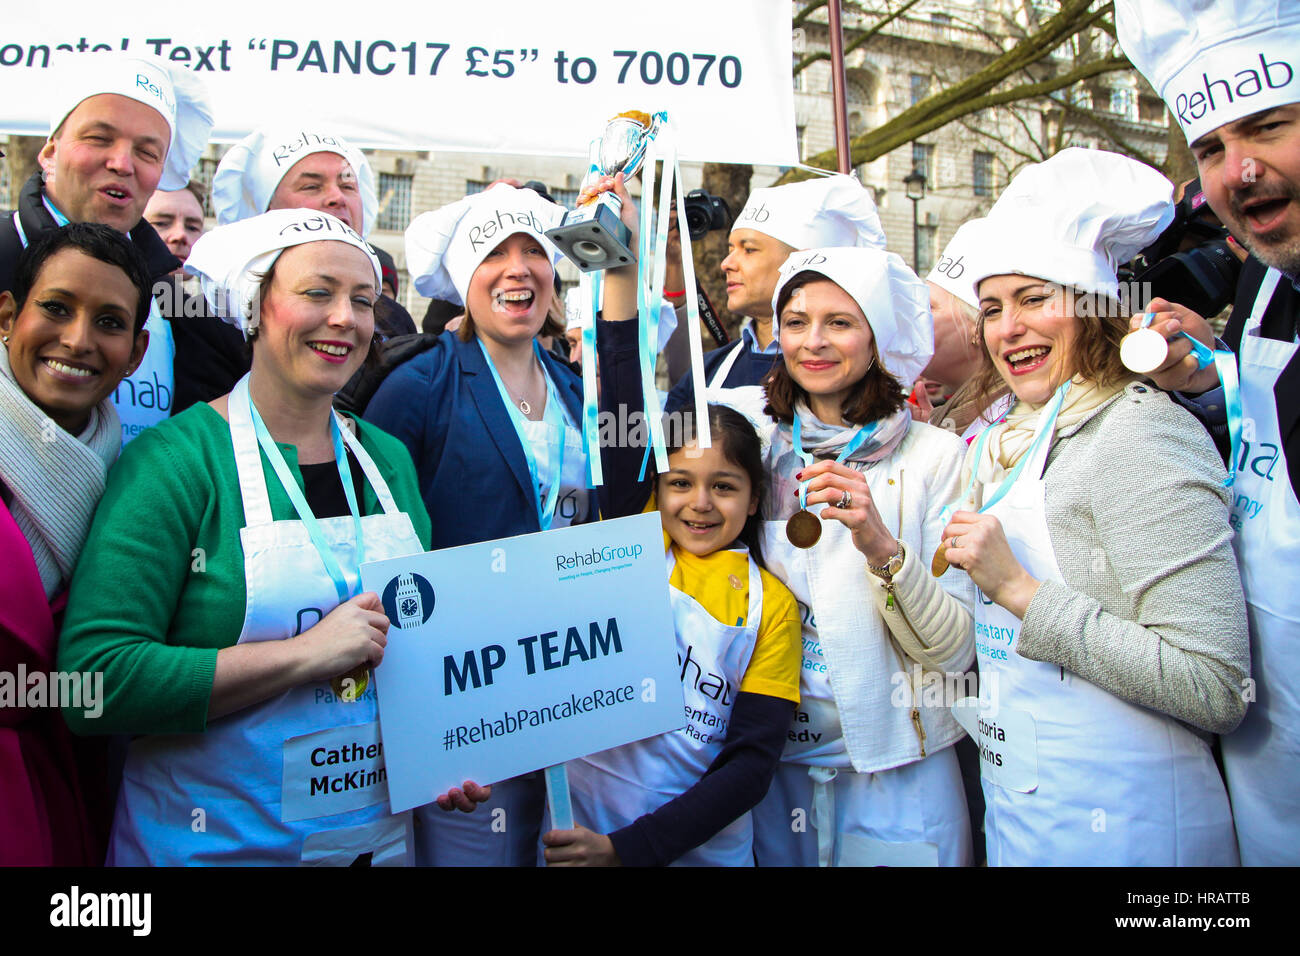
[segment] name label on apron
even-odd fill
[[[981,773],[983,778],[1004,788],[1024,793],[1033,792],[1038,786],[1037,747],[1036,723],[1030,713],[992,704],[977,697],[968,697],[957,701],[951,708],[952,715],[978,745],[981,761]]]
[[[867,867],[935,867],[939,866],[939,850],[936,844],[927,842],[905,843],[889,843],[854,833],[842,833],[838,835],[839,845],[838,866]]]
[[[281,808],[281,820],[285,822],[309,819],[356,810],[388,800],[387,774],[377,721],[364,724],[337,727],[288,739],[284,742]]]

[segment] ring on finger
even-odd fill
[[[950,540],[950,548],[954,549],[958,548],[957,537],[955,534]]]
[[[852,507],[852,494],[847,490],[845,490],[836,504],[836,507],[841,510],[845,510]]]

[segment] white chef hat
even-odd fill
[[[584,298],[580,286],[574,286],[567,290],[565,298],[566,331],[581,327],[582,323],[583,303]]]
[[[214,119],[206,85],[190,70],[144,55],[125,55],[109,51],[78,61],[76,68],[61,73],[50,122],[50,136],[55,133],[70,113],[84,100],[100,94],[118,94],[154,108],[167,122],[170,138],[158,189],[170,191],[182,189],[189,180],[189,175],[207,141]]]
[[[298,161],[314,153],[332,152],[346,159],[356,176],[362,202],[361,235],[368,235],[374,227],[378,213],[378,202],[373,171],[365,155],[326,124],[307,121],[290,126],[268,127],[254,131],[232,147],[221,160],[212,178],[212,205],[219,224],[227,224],[258,215],[266,211],[276,189],[284,177]]]
[[[1043,162],[1027,166],[1016,175],[994,205],[980,230],[979,252],[969,277],[977,292],[979,281],[992,275],[1019,274],[1072,287],[1083,292],[1118,298],[1117,266],[1128,261],[1163,232],[1173,218],[1172,183],[1152,167],[1113,152],[1069,147]]]
[[[751,192],[742,211],[733,222],[732,229],[752,229],[770,236],[798,250],[834,246],[884,248],[886,241],[875,204],[869,191],[852,176],[837,174],[774,187],[759,188]]]
[[[423,296],[464,304],[472,275],[484,258],[504,240],[514,233],[525,233],[538,239],[554,264],[561,254],[543,233],[561,222],[565,212],[564,208],[543,198],[535,190],[498,183],[485,190],[469,196],[434,211],[420,214],[405,232],[408,269],[416,289]]]
[[[1293,0],[1115,0],[1116,33],[1124,52],[1166,103],[1191,143],[1214,129],[1257,112],[1300,101],[1300,5]]]
[[[221,318],[247,333],[256,327],[257,306],[262,279],[285,248],[316,241],[338,241],[353,246],[365,254],[374,271],[376,292],[381,288],[382,274],[380,263],[362,237],[340,220],[330,214],[308,209],[286,209],[273,211],[217,227],[206,233],[194,244],[184,270],[199,277],[207,301]]]
[[[980,230],[985,221],[981,218],[968,221],[961,225],[950,239],[938,261],[926,277],[926,281],[935,284],[948,291],[972,308],[978,308],[978,300],[971,282],[971,272],[975,267],[973,263],[981,250],[980,239]]]
[[[878,249],[834,247],[805,250],[791,254],[782,265],[773,297],[773,331],[778,336],[779,315],[777,306],[783,287],[802,272],[815,272],[834,282],[858,303],[871,328],[882,366],[908,390],[933,357],[933,319],[930,311],[928,288],[897,254]]]

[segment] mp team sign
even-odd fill
[[[379,593],[391,623],[384,660],[375,673],[390,805],[395,813],[424,803],[469,779],[483,785],[678,728],[686,721],[659,515],[650,513],[365,564],[360,571],[364,588]]]
[[[434,3],[404,7],[401,16],[384,18],[352,2],[317,0],[306,17],[297,5],[229,0],[203,10],[179,5],[107,6],[94,0],[65,0],[57,4],[10,4],[0,36],[0,132],[46,135],[53,87],[60,69],[92,67],[95,52],[113,50],[152,54],[194,71],[207,80],[216,112],[215,140],[234,140],[266,122],[327,121],[362,146],[583,156],[610,116],[628,110],[667,111],[677,128],[682,159],[786,165],[796,162],[789,0],[747,0],[743,4],[669,0],[637,5],[592,4],[586,0],[494,0],[489,5]]]

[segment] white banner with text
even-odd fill
[[[234,141],[262,124],[292,122],[296,114],[336,125],[342,134],[364,147],[584,156],[611,116],[626,110],[667,111],[677,130],[683,160],[789,165],[797,161],[791,69],[791,7],[788,0],[748,0],[743,4],[661,0],[647,6],[595,5],[575,0],[495,0],[474,16],[463,4],[434,3],[403,8],[400,16],[385,16],[340,0],[319,0],[309,8],[247,0],[228,0],[201,14],[185,6],[109,8],[90,0],[69,0],[55,5],[21,4],[8,7],[0,40],[0,132],[47,135],[53,78],[59,70],[86,66],[97,51],[114,50],[152,54],[197,72],[209,85],[216,116],[215,141]]]

